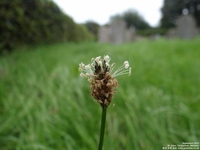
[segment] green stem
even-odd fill
[[[106,120],[106,108],[103,108],[102,106],[102,112],[101,125],[100,137],[99,142],[99,146],[98,150],[102,150],[104,137],[105,126]]]

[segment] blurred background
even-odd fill
[[[108,55],[112,58],[112,63],[116,63],[117,68],[127,59],[132,67],[132,73],[130,77],[122,76],[118,77],[119,86],[112,102],[108,109],[107,118],[104,149],[117,150],[147,149],[158,150],[173,147],[167,145],[179,145],[185,142],[198,142],[200,138],[200,69],[200,36],[200,0],[151,0],[147,1],[125,0],[121,1],[107,0],[84,0],[69,0],[65,1],[59,0],[0,0],[0,150],[22,149],[41,150],[80,150],[97,149],[100,129],[101,108],[90,94],[90,84],[84,79],[80,78],[78,68],[79,62],[90,63],[91,58]]]

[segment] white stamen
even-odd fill
[[[130,64],[125,64],[125,69],[128,69],[129,65]]]
[[[99,61],[98,64],[102,69],[102,61]]]
[[[84,73],[80,73],[80,76],[84,78],[85,77],[86,77]]]
[[[90,65],[86,65],[85,68],[85,69],[90,70],[91,68],[91,66]]]
[[[110,66],[109,63],[106,62],[106,66],[109,67]]]
[[[114,68],[115,64],[116,63],[109,64],[109,63],[111,59],[108,55],[104,55],[104,59],[101,58],[101,56],[95,57],[97,58],[92,58],[91,60],[91,64],[85,65],[82,61],[79,65],[79,68],[78,68],[81,73],[80,76],[86,78],[88,78],[88,80],[93,80],[94,77],[98,75],[95,75],[95,71],[96,67],[100,67],[101,71],[106,73],[107,71],[114,77],[121,75],[126,74],[130,75],[131,73],[131,68],[128,61],[124,61],[123,65],[118,68],[113,74],[112,72]],[[104,66],[105,65],[103,69],[103,62],[105,63]],[[108,68],[108,70],[105,70],[105,68]],[[99,66],[96,66],[97,65]]]
[[[108,64],[111,59],[108,55],[107,55],[105,57],[104,55],[104,59]]]
[[[101,57],[102,56],[99,56],[95,58],[95,61],[98,63],[100,61]]]
[[[124,65],[129,64],[129,62],[128,61],[124,61]]]
[[[132,68],[130,66],[129,71],[129,75],[130,77],[131,73]]]

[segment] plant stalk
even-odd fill
[[[106,118],[106,113],[107,107],[105,108],[102,107],[102,113],[101,124],[100,137],[99,142],[99,146],[98,150],[102,150],[104,137],[105,128]]]

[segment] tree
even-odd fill
[[[150,26],[138,12],[134,10],[129,10],[125,12],[124,11],[123,18],[127,24],[127,26],[129,29],[132,25],[133,26],[137,29],[140,30],[146,29],[151,27]]]
[[[98,29],[100,25],[97,23],[93,21],[87,21],[85,24],[86,28],[95,36],[95,40],[97,40],[98,33]]]
[[[131,9],[127,11],[126,11],[121,15],[119,15],[119,14],[112,17],[111,16],[111,20],[115,19],[116,18],[122,18],[126,23],[127,24],[127,28],[130,28],[132,26],[139,30],[147,29],[151,27],[150,26],[137,11]]]
[[[175,26],[177,18],[181,15],[183,14],[183,10],[187,10],[184,12],[188,12],[188,13],[193,15],[195,18],[197,22],[198,26],[200,26],[200,0],[164,0],[164,4],[161,10],[162,14],[161,23],[161,27],[166,28],[170,28]]]
[[[188,1],[184,0],[186,1],[183,8],[188,10],[188,12],[194,16],[197,22],[197,25],[200,26],[200,0],[186,0]]]

